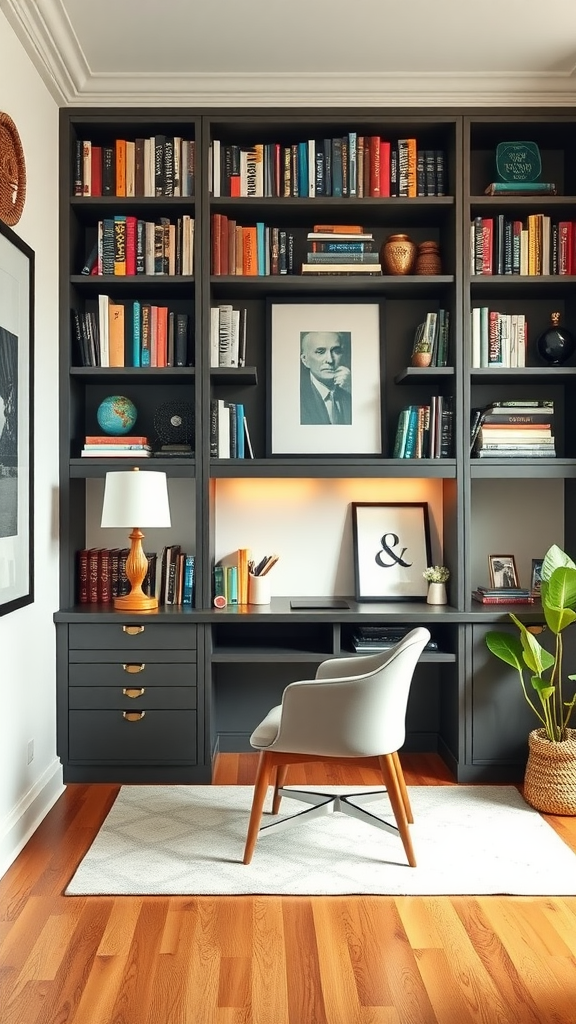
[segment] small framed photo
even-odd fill
[[[531,576],[531,591],[534,596],[539,596],[541,592],[543,558],[532,559]]]
[[[431,554],[428,503],[352,503],[355,581],[356,601],[426,601],[428,584],[423,575],[424,570],[431,564]]]
[[[267,304],[268,394],[267,452],[269,456],[286,455],[380,455],[382,451],[381,366],[382,302],[334,299],[294,300],[270,299]]]
[[[519,588],[518,576],[516,568],[515,560],[513,555],[488,555],[489,564],[490,582],[493,588]]]

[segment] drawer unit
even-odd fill
[[[78,778],[83,766],[96,779],[151,782],[178,778],[178,764],[186,774],[199,763],[197,663],[197,625],[163,622],[130,623],[120,619],[116,622],[71,623],[67,630],[68,648],[67,706],[62,734],[72,778]]]
[[[128,763],[144,765],[157,762],[196,764],[197,760],[196,752],[197,716],[194,710],[141,710],[133,708],[129,710],[70,710],[69,715],[69,756],[72,761],[82,762],[124,764]]]
[[[197,633],[196,626],[192,624],[180,625],[159,622],[140,624],[118,622],[97,624],[71,624],[69,628],[69,650],[84,649],[95,649],[119,651],[129,653],[151,649],[167,652],[174,650],[197,650]]]

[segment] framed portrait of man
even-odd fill
[[[297,301],[269,299],[268,304],[268,424],[267,455],[343,455],[382,454],[381,365],[382,302],[325,300]]]

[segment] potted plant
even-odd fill
[[[518,636],[491,630],[486,637],[486,644],[494,655],[517,670],[524,696],[541,725],[529,734],[529,752],[524,783],[524,794],[526,801],[539,810],[550,813],[568,815],[576,815],[576,731],[568,726],[576,703],[576,688],[568,700],[566,682],[576,681],[576,675],[564,676],[563,657],[563,631],[576,620],[576,564],[557,545],[553,545],[545,555],[542,565],[541,601],[547,628],[555,637],[553,654],[542,646],[534,634],[511,612],[510,617],[518,629]]]
[[[430,366],[432,359],[432,347],[426,331],[426,323],[422,322],[416,329],[413,345],[411,360],[411,365],[415,367],[426,367]]]
[[[451,575],[449,569],[445,566],[434,565],[426,568],[423,573],[423,577],[428,581],[428,588],[427,603],[432,604],[447,604],[446,583]]]

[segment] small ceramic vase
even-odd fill
[[[417,245],[405,234],[397,234],[388,236],[381,250],[381,262],[385,273],[391,275],[406,275],[412,272],[416,255]]]
[[[541,358],[550,365],[557,366],[567,361],[574,354],[576,343],[572,334],[564,328],[560,328],[560,312],[552,312],[551,317],[551,325],[537,340],[537,350]]]
[[[419,275],[437,275],[441,273],[441,262],[438,243],[434,241],[426,241],[421,243],[418,247],[414,270],[414,274]]]
[[[442,605],[447,603],[447,595],[445,583],[439,582],[430,582],[428,586],[427,601],[428,604],[437,605]]]

